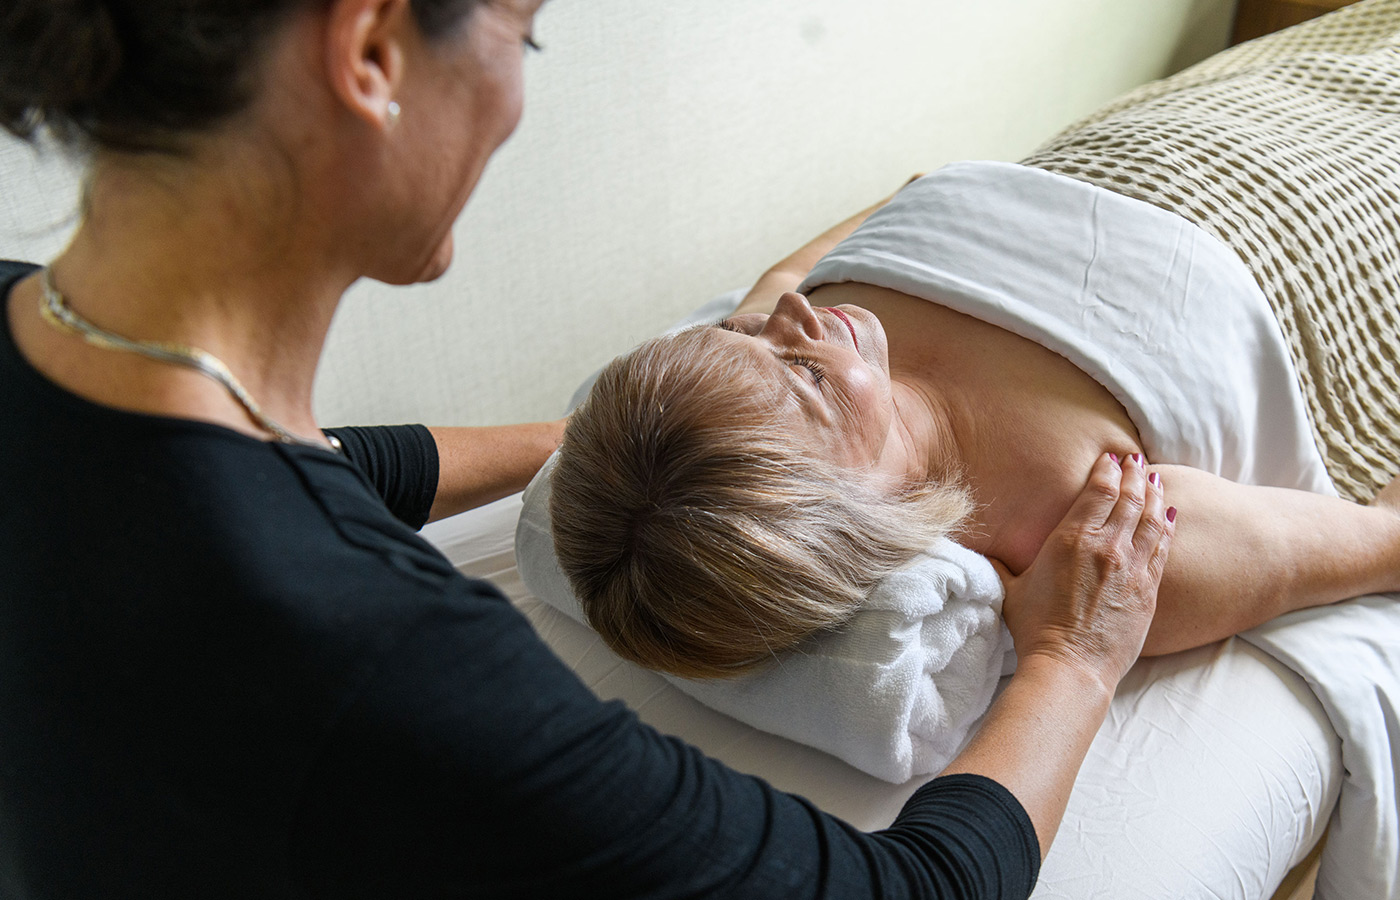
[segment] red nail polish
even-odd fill
[[[1115,454],[1111,452],[1108,454],[1113,463],[1118,464],[1119,462],[1119,457]]]
[[[1135,464],[1140,465],[1142,464],[1142,455],[1135,453],[1132,455],[1132,459]]]
[[[1177,515],[1177,509],[1174,507],[1169,507],[1165,513],[1166,518],[1169,523],[1174,523]]]
[[[1149,482],[1155,486],[1160,486],[1160,477],[1157,472],[1153,472],[1149,474]]]

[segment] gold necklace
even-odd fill
[[[221,360],[204,350],[178,343],[133,340],[102,330],[76,313],[54,285],[50,268],[40,270],[41,298],[39,312],[44,320],[62,332],[75,335],[100,348],[137,354],[154,360],[191,369],[219,383],[243,408],[255,424],[274,435],[280,442],[324,449],[325,444],[295,434],[264,414],[257,403]],[[325,436],[335,451],[343,450],[340,441],[333,436]]]

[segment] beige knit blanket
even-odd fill
[[[1253,273],[1273,307],[1294,356],[1318,447],[1341,494],[1366,502],[1400,469],[1400,0],[1367,0],[1303,24],[1231,49],[1174,76],[1129,93],[1044,145],[1023,163],[1086,181],[1162,207],[1193,221],[1234,249]]]

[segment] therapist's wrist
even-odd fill
[[[1116,692],[1121,676],[1121,671],[1117,664],[1102,663],[1097,665],[1072,653],[1039,650],[1018,659],[1016,671],[1012,679],[1013,683],[1018,680],[1050,698],[1074,699],[1091,707],[1102,707],[1105,711]]]

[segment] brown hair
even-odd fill
[[[251,71],[269,37],[289,13],[318,0],[8,0],[0,14],[0,126],[26,140],[45,127],[63,143],[130,152],[179,152],[180,137],[203,130],[243,108],[252,95]],[[429,39],[447,33],[483,0],[411,0],[416,22]]]
[[[868,472],[853,470],[815,457],[777,418],[783,399],[746,379],[744,367],[708,328],[653,340],[609,364],[569,424],[550,486],[555,552],[591,624],[618,654],[646,666],[686,677],[724,677],[748,670],[814,634],[845,622],[879,580],[954,528],[971,511],[967,492],[957,485],[924,484],[896,491]]]

